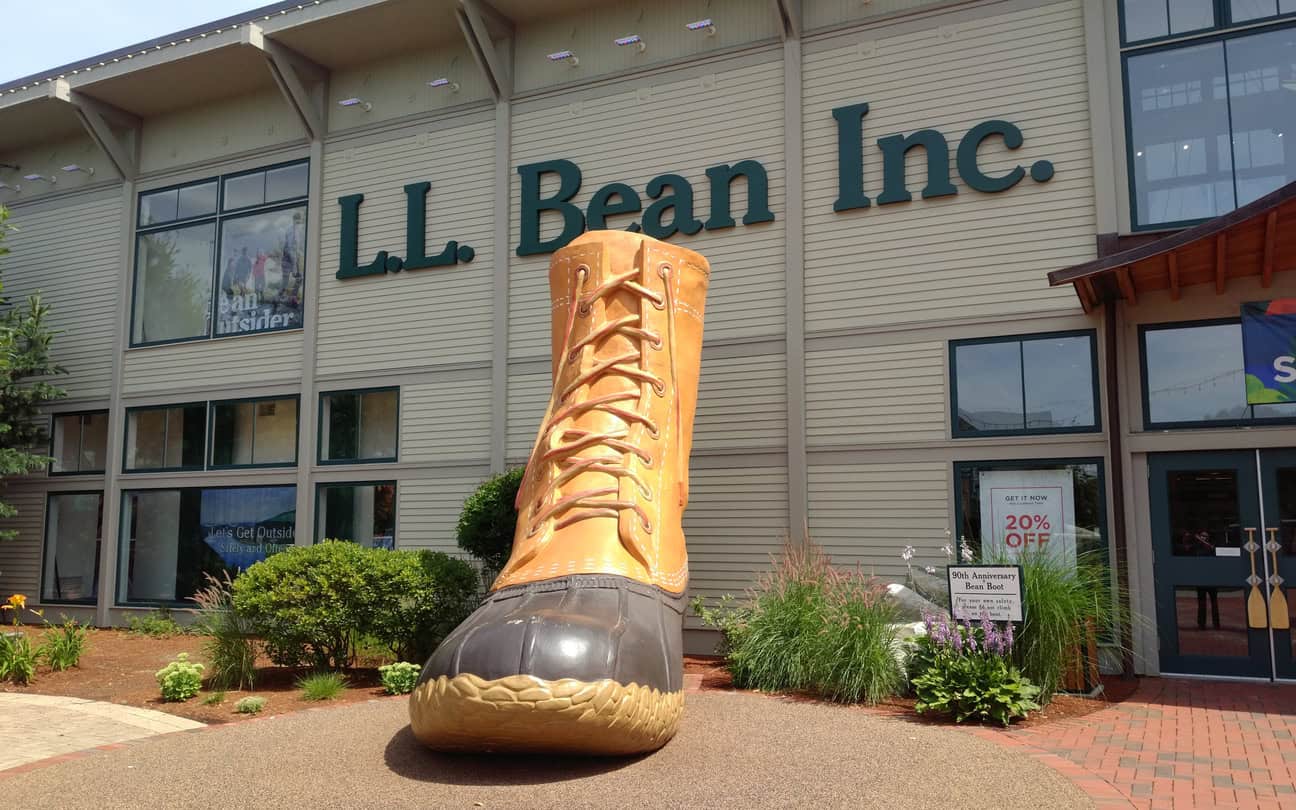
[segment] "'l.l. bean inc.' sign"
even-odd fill
[[[705,220],[695,213],[693,183],[681,174],[667,173],[652,178],[641,192],[622,182],[609,183],[596,190],[583,209],[573,202],[584,182],[580,167],[570,160],[558,159],[519,165],[520,191],[520,239],[515,252],[520,256],[547,254],[562,247],[586,230],[620,227],[659,238],[735,227],[732,186],[740,177],[746,185],[746,207],[740,219],[745,226],[776,220],[769,206],[769,183],[765,166],[751,158],[705,169],[710,201]],[[833,206],[836,212],[906,202],[912,199],[905,170],[907,152],[920,146],[926,157],[926,181],[920,192],[924,199],[958,195],[959,188],[951,180],[950,141],[938,130],[924,129],[908,134],[894,134],[875,140],[882,162],[882,189],[872,200],[863,187],[864,145],[863,123],[870,105],[862,103],[836,108],[838,195]],[[452,239],[431,255],[426,246],[428,181],[406,185],[406,241],[404,258],[383,249],[368,263],[360,265],[357,253],[362,193],[340,197],[341,214],[340,261],[336,277],[347,278],[447,266],[470,262],[475,256],[474,247]],[[1021,148],[1025,137],[1019,127],[1004,120],[986,120],[969,129],[956,144],[954,166],[964,185],[978,192],[999,193],[1014,187],[1028,175],[1034,182],[1047,182],[1055,172],[1047,159],[994,176],[979,165],[979,150],[985,141],[998,137],[1009,151]],[[546,213],[561,220],[562,230],[548,239],[541,236],[541,219]],[[640,215],[635,221],[610,224],[609,219]],[[544,192],[545,180],[556,181],[556,190]]]

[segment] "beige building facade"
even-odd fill
[[[909,567],[944,563],[944,545],[993,546],[992,487],[1060,486],[1051,539],[1109,559],[1136,615],[1131,665],[1138,671],[1293,678],[1291,632],[1232,626],[1235,589],[1221,569],[1180,571],[1182,527],[1198,519],[1216,549],[1240,548],[1244,527],[1296,532],[1296,516],[1256,506],[1267,470],[1283,494],[1296,411],[1247,407],[1230,354],[1242,303],[1296,296],[1296,274],[1225,272],[1228,283],[1126,286],[1113,273],[1050,285],[1049,276],[1243,210],[1296,178],[1287,154],[1239,184],[1287,119],[1277,120],[1247,158],[1207,162],[1235,190],[1228,200],[1176,152],[1157,169],[1142,164],[1167,142],[1192,154],[1210,94],[1246,93],[1247,76],[1139,78],[1146,61],[1256,37],[1292,39],[1288,2],[1252,20],[1217,2],[1208,26],[1156,20],[1130,0],[665,0],[661,2],[329,0],[278,5],[0,86],[0,194],[15,226],[1,268],[11,302],[38,290],[50,305],[67,398],[50,405],[52,470],[7,483],[18,540],[0,546],[0,593],[21,592],[48,609],[112,625],[160,605],[182,606],[204,571],[242,566],[284,545],[340,536],[371,544],[457,552],[453,531],[462,500],[488,475],[526,461],[549,393],[548,254],[586,227],[637,228],[701,251],[713,265],[687,517],[692,593],[710,598],[747,589],[787,539],[812,538],[839,562],[902,581]],[[1275,45],[1275,85],[1260,64],[1253,84],[1277,109],[1294,59]],[[1174,353],[1196,340],[1221,356],[1192,366]],[[1179,515],[1192,501],[1216,503],[1211,514]],[[1223,618],[1194,625],[1198,601]],[[706,652],[713,639],[695,631],[689,645]],[[1182,123],[1155,117],[1179,104]]]

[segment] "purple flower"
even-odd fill
[[[1013,624],[1011,621],[1006,623],[1004,640],[1005,654],[1010,653],[1014,643],[1014,631]]]
[[[956,624],[955,632],[951,635],[951,640],[953,647],[955,653],[961,655],[963,651],[963,637]]]

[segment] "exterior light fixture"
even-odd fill
[[[427,83],[429,87],[436,88],[446,87],[453,93],[459,92],[460,88],[460,84],[457,82],[451,82],[448,78],[442,77],[430,81]]]
[[[715,24],[711,18],[707,18],[686,24],[686,28],[691,31],[704,31],[708,37],[716,35],[717,31]]]
[[[578,66],[579,62],[578,58],[572,50],[563,50],[557,52],[551,53],[547,55],[548,60],[552,62],[560,62],[567,61],[573,69]]]
[[[37,181],[37,180],[46,182],[52,185],[57,183],[56,177],[32,173],[24,176],[24,179],[30,181]]]
[[[626,36],[614,39],[614,44],[620,47],[624,47],[633,45],[637,47],[638,52],[643,53],[646,49],[646,44],[641,36],[636,34]]]
[[[92,177],[95,173],[94,167],[83,167],[77,164],[69,164],[61,167],[61,171],[68,173],[73,173],[80,172]]]
[[[353,97],[337,101],[338,105],[344,107],[361,107],[363,111],[368,112],[372,110],[372,104],[358,97]]]
[[[10,190],[14,192],[21,192],[21,185],[13,185],[0,181],[0,190]]]

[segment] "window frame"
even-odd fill
[[[301,420],[301,411],[300,394],[271,395],[213,400],[208,401],[206,446],[205,451],[205,470],[222,470],[294,468],[298,466],[300,454]],[[255,404],[260,402],[292,400],[296,405],[296,414],[294,436],[294,455],[291,462],[252,463],[248,464],[216,464],[214,460],[215,440],[215,408],[220,405],[233,405],[246,403]],[[254,412],[252,447],[252,455],[255,459],[255,414]]]
[[[105,475],[107,471],[108,451],[111,441],[111,418],[109,409],[95,409],[84,411],[74,411],[54,412],[50,413],[49,446],[48,454],[52,460],[46,465],[46,472],[48,477],[60,477],[94,475]],[[80,417],[97,415],[102,414],[106,417],[106,439],[104,451],[104,467],[91,470],[84,470],[79,468],[75,471],[54,471],[54,445],[58,419],[63,417],[76,416]],[[77,457],[79,462],[82,453],[84,432],[83,428],[79,435]]]
[[[298,489],[297,481],[287,483],[271,483],[224,485],[180,485],[124,487],[120,489],[117,540],[113,566],[113,606],[117,608],[164,608],[192,607],[193,603],[188,598],[179,600],[140,600],[132,601],[122,595],[126,582],[120,575],[124,554],[129,553],[127,498],[134,493],[193,490],[197,491],[280,488],[278,487]],[[294,545],[296,545],[296,527],[300,524],[294,515]]]
[[[211,431],[210,416],[207,407],[208,400],[198,400],[157,405],[129,406],[124,409],[121,472],[126,475],[179,472],[199,472],[207,469],[207,448]],[[199,406],[204,407],[204,416],[203,463],[199,465],[184,465],[176,467],[134,468],[128,467],[129,452],[132,435],[130,429],[130,418],[132,413],[154,410],[169,410],[179,408],[194,408]]]
[[[389,485],[393,487],[393,549],[399,548],[398,542],[399,534],[399,506],[400,500],[398,479],[375,479],[373,480],[361,480],[317,481],[315,485],[311,541],[311,545],[317,545],[326,539],[321,537],[320,515],[322,500],[322,490],[331,487],[368,487]]]
[[[282,326],[221,335],[216,332],[222,242],[225,220],[238,218],[290,208],[305,207],[307,211],[302,223],[303,233],[302,250],[304,259],[309,239],[310,203],[310,157],[274,163],[261,167],[214,175],[181,183],[136,192],[132,250],[131,294],[128,349],[202,341],[219,340],[275,332],[302,330],[307,318],[305,288],[308,276],[303,267],[301,324],[294,326]],[[141,236],[206,223],[214,224],[214,239],[207,335],[138,342],[134,338],[137,312],[139,240]],[[304,196],[224,210],[224,189],[227,180],[282,168],[300,164],[307,165],[306,188]],[[216,204],[214,213],[140,226],[143,197],[157,193],[197,186],[214,181],[216,185]]]
[[[100,496],[100,513],[99,522],[101,527],[106,516],[107,492],[104,488],[98,489],[74,490],[47,490],[44,505],[43,526],[41,542],[41,557],[39,586],[37,590],[39,604],[79,606],[96,605],[98,600],[98,586],[102,577],[102,538],[100,538],[100,546],[96,551],[95,563],[96,579],[94,586],[95,595],[89,598],[77,600],[44,598],[44,582],[48,564],[49,538],[50,502],[53,497],[65,495],[87,495],[96,494]]]
[[[397,386],[379,386],[351,389],[339,389],[320,392],[317,401],[316,465],[323,466],[394,463],[398,462],[400,454],[401,414],[401,387]],[[388,392],[393,390],[396,394],[394,455],[388,457],[356,459],[327,459],[323,458],[324,412],[323,404],[325,397],[346,394],[362,395],[368,393]],[[357,436],[359,436],[360,422],[363,418],[362,405],[357,414]]]
[[[1100,385],[1096,329],[1074,329],[1030,334],[954,339],[948,341],[949,395],[951,438],[958,439],[1069,434],[1099,433],[1103,431],[1101,390]],[[957,349],[962,346],[983,345],[1015,342],[1020,343],[1055,338],[1088,336],[1091,368],[1091,392],[1093,400],[1094,422],[1092,426],[1058,428],[1031,428],[1024,425],[1022,429],[967,431],[959,428],[958,405],[958,378]],[[1024,363],[1020,363],[1019,368],[1022,384],[1023,424],[1028,416]]]
[[[1286,12],[1279,11],[1273,15],[1239,21],[1232,20],[1231,0],[1211,0],[1216,24],[1201,28],[1133,41],[1128,40],[1126,25],[1126,0],[1117,0],[1117,15],[1120,48],[1140,48],[1164,43],[1173,40],[1204,37],[1214,32],[1222,32],[1233,29],[1264,26],[1290,19],[1296,19],[1296,11]],[[1274,6],[1278,7],[1280,3],[1276,1]]]
[[[1125,163],[1131,233],[1142,233],[1178,230],[1196,225],[1214,218],[1210,217],[1154,223],[1140,223],[1134,159],[1132,100],[1130,90],[1129,62],[1131,58],[1172,50],[1209,44],[1296,27],[1296,12],[1246,22],[1235,26],[1230,22],[1196,32],[1176,34],[1129,44],[1124,41],[1124,0],[1120,0],[1119,17],[1121,31],[1121,59],[1122,111],[1124,117]],[[1232,95],[1225,97],[1229,116],[1230,140],[1234,137],[1232,118]],[[1235,166],[1231,174],[1234,197],[1234,210],[1238,209],[1237,200],[1237,174]],[[1229,86],[1227,45],[1223,47],[1223,54],[1226,90]],[[1228,0],[1216,0],[1216,18],[1227,10]]]
[[[1143,431],[1148,432],[1194,429],[1231,428],[1257,428],[1296,424],[1296,416],[1259,419],[1254,418],[1254,405],[1246,404],[1251,419],[1235,420],[1208,420],[1157,422],[1151,420],[1148,356],[1146,338],[1148,332],[1195,327],[1204,327],[1241,324],[1240,316],[1209,319],[1138,324],[1138,347]],[[1240,362],[1239,370],[1244,371],[1244,362]]]
[[[1109,532],[1109,521],[1106,491],[1107,481],[1106,464],[1103,456],[1064,456],[1060,457],[1038,457],[1022,459],[955,460],[952,464],[952,477],[955,530],[961,529],[965,509],[960,485],[963,471],[969,469],[1006,470],[1049,470],[1068,465],[1076,466],[1094,464],[1097,470],[1099,527],[1103,542],[1102,551],[1105,563],[1115,572],[1113,564],[1113,539]],[[960,535],[957,542],[961,545],[963,539]],[[951,543],[957,554],[958,546]]]

